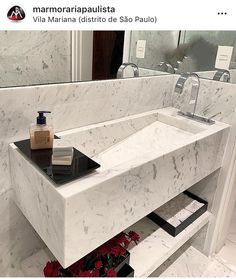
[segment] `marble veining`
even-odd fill
[[[130,246],[129,250],[131,254],[131,266],[133,266],[135,270],[135,277],[144,277],[148,276],[160,265],[175,251],[183,244],[188,240],[202,227],[209,221],[211,217],[210,213],[207,212],[197,220],[186,229],[176,238],[174,238],[168,234],[147,218],[144,218],[127,229],[127,232],[131,230],[135,230],[141,236],[141,240],[137,246],[132,243]],[[24,274],[24,276],[43,276],[43,268],[47,262],[55,259],[54,257],[46,247],[28,258],[22,261],[20,271],[22,272],[17,274]],[[143,259],[148,252],[150,255],[144,265]]]
[[[196,247],[208,254],[212,252],[216,247],[211,246],[213,237],[219,238],[216,224],[222,223],[225,219],[220,213],[220,208],[225,204],[229,203],[228,197],[224,198],[229,186],[228,180],[232,179],[232,173],[229,171],[232,167],[232,154],[234,154],[234,149],[236,137],[235,133],[236,125],[236,120],[235,106],[236,98],[234,85],[228,83],[218,82],[204,79],[200,79],[200,87],[196,111],[197,114],[212,118],[216,120],[231,124],[231,129],[229,134],[228,143],[226,147],[224,159],[222,164],[222,168],[217,175],[218,177],[216,182],[209,182],[211,191],[209,191],[207,195],[211,201],[214,196],[214,200],[212,203],[212,209],[216,218],[209,226],[206,232],[206,239],[203,233],[201,237],[197,239]],[[185,103],[183,99],[184,95],[173,93],[173,97],[172,99],[174,107],[181,109],[183,103]],[[188,94],[192,83],[188,83],[185,88],[184,93]],[[177,75],[173,86],[175,86],[178,77]],[[196,185],[195,191],[198,192]],[[204,191],[202,195],[205,195]],[[204,237],[206,241],[203,241]]]
[[[7,87],[27,85],[40,84],[67,82],[71,82],[71,32],[67,31],[0,31],[0,38],[1,43],[0,52],[0,87]]]
[[[145,127],[154,122],[157,121],[158,115],[152,112],[142,113],[137,116],[136,115],[122,118],[122,119],[107,121],[100,124],[96,124],[90,125],[75,129],[67,130],[66,131],[57,133],[57,135],[67,141],[69,145],[72,145],[82,152],[86,154],[90,157],[93,157],[117,143],[134,134]]]
[[[223,264],[216,259],[207,257],[196,249],[188,244],[182,247],[174,254],[160,267],[149,276],[152,277],[235,277],[236,273],[226,265]]]
[[[138,232],[141,237],[140,243],[136,246],[134,245],[129,248],[131,255],[130,263],[135,270],[135,277],[144,277],[151,276],[152,272],[162,265],[170,256],[190,239],[194,235],[203,227],[209,222],[211,215],[210,213],[206,212],[180,233],[180,234],[175,237],[173,237],[163,230],[149,219],[145,218],[136,223],[126,230],[128,231],[131,230]],[[148,257],[145,255],[149,255]]]
[[[95,173],[58,188],[48,184],[48,180],[32,166],[17,150],[14,145],[10,145],[10,157],[12,168],[15,172],[12,176],[16,202],[39,234],[63,266],[68,266],[97,247],[101,244],[117,234],[189,187],[220,167],[228,132],[228,125],[217,122],[214,126],[206,126],[199,122],[192,124],[199,128],[193,133],[187,130],[189,120],[177,115],[174,108],[157,110],[157,114],[162,115],[161,120],[152,123],[94,157],[103,166]],[[176,141],[169,145],[165,142],[168,136],[174,137]],[[176,127],[168,125],[168,119],[176,118]],[[41,221],[48,224],[47,231],[38,221],[40,215]],[[21,171],[22,167],[31,171],[27,171],[27,176]],[[48,186],[50,190],[45,200],[45,193]],[[57,223],[64,228],[58,231]],[[183,122],[188,124],[183,130]],[[125,217],[121,219],[116,218],[121,215]],[[36,187],[31,186],[33,180]],[[147,149],[139,148],[146,145]],[[33,196],[41,198],[34,200]],[[49,202],[55,199],[53,205]]]
[[[167,76],[131,79],[97,82],[90,82],[71,84],[0,89],[0,113],[2,121],[0,137],[0,147],[1,153],[0,162],[1,200],[8,200],[9,194],[8,189],[10,189],[8,155],[8,144],[12,142],[28,137],[28,126],[34,120],[37,109],[51,109],[53,113],[53,117],[49,122],[54,124],[57,132],[70,129],[118,118],[159,108],[164,106],[168,106],[172,104],[171,96],[177,77]],[[18,209],[12,210],[9,202],[1,203],[0,213],[8,217],[9,222],[1,222],[2,228],[7,235],[7,239],[1,247],[1,259],[0,268],[1,274],[7,274],[12,263],[16,264],[17,261],[27,256],[43,245],[29,224]],[[201,80],[200,98],[201,102],[198,105],[198,112],[205,111],[205,115],[210,117],[215,114],[221,112],[214,119],[222,121],[230,124],[234,124],[235,115],[234,108],[236,103],[234,91],[235,85],[212,81]],[[107,114],[100,105],[100,109],[96,109],[96,103],[106,103],[108,99],[110,103],[106,106]],[[131,96],[134,96],[127,109],[119,109]],[[158,173],[157,168],[151,165],[151,174],[154,178]],[[231,136],[229,154],[232,154],[232,149],[234,145],[234,141]],[[211,200],[212,198],[212,193],[206,189],[206,193]],[[213,183],[211,189],[215,189],[217,185]],[[61,106],[64,116],[60,115],[60,110]],[[94,94],[100,87],[99,94]],[[215,91],[220,91],[221,98]],[[116,94],[108,94],[114,90]],[[224,185],[220,185],[220,189],[224,189]],[[17,231],[17,235],[9,232]],[[122,91],[127,85],[127,88],[124,93]],[[178,107],[177,103],[173,102],[174,106]],[[80,99],[74,97],[80,95]],[[6,253],[10,257],[4,257]],[[214,94],[210,93],[213,88]],[[88,94],[91,98],[87,99]],[[100,115],[101,110],[104,112]],[[201,94],[205,94],[202,98]]]
[[[1,153],[0,160],[0,199],[8,201],[5,203],[0,203],[0,213],[7,217],[8,222],[1,222],[4,234],[0,239],[9,239],[1,243],[0,271],[2,275],[12,272],[13,275],[19,261],[45,245],[35,232],[32,227],[17,207],[13,207],[10,202],[11,198],[11,185],[9,171],[9,164],[8,147],[9,143],[27,138],[29,135],[28,129],[31,123],[35,121],[36,114],[37,110],[44,109],[52,110],[52,117],[48,117],[48,124],[54,124],[56,132],[84,126],[99,122],[115,119],[140,112],[142,113],[157,108],[170,105],[173,77],[170,76],[163,79],[158,77],[144,78],[137,78],[134,85],[133,80],[117,80],[97,82],[88,82],[68,84],[36,86],[9,88],[0,88],[0,95],[1,102],[0,107],[1,124],[0,131],[0,149]],[[127,105],[125,110],[121,107],[132,97],[132,104]],[[107,105],[106,110],[102,109],[105,102]],[[131,124],[128,129],[132,133]],[[16,230],[18,233],[11,233]],[[10,268],[13,263],[14,268]],[[127,90],[123,91],[127,86]],[[115,130],[111,129],[111,133]]]
[[[212,119],[224,122],[234,126],[235,122],[236,116],[235,118],[236,113],[234,104],[236,103],[236,97],[234,84],[219,82],[205,79],[201,79],[200,84],[200,89],[196,109],[196,113],[203,116],[208,117],[213,117]],[[189,96],[192,84],[191,80],[187,81],[182,94],[173,93],[172,102],[173,106],[180,109],[186,104],[188,96]],[[178,77],[177,75],[174,84],[174,87],[177,81]]]

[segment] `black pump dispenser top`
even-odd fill
[[[38,111],[39,116],[37,118],[37,125],[46,125],[46,116],[45,118],[44,113],[52,113],[49,111]]]

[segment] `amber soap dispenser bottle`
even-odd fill
[[[46,117],[43,115],[46,113],[52,113],[49,111],[38,111],[38,115],[37,119],[36,124],[32,124],[30,128],[30,141],[31,149],[34,150],[45,149],[49,149],[53,148],[53,141],[54,137],[53,128],[52,126],[48,126],[46,122]]]

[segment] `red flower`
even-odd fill
[[[123,232],[119,234],[114,238],[117,244],[120,244],[124,242],[127,238],[125,233]]]
[[[134,231],[130,231],[128,234],[131,240],[135,242],[135,243],[139,241],[140,240],[140,236],[136,233]]]
[[[92,277],[91,274],[91,272],[89,271],[83,271],[79,272],[78,276],[81,277]]]
[[[102,261],[100,260],[96,262],[95,263],[95,267],[96,269],[100,269],[103,265]]]
[[[120,247],[120,254],[123,255],[126,253],[126,249],[125,249],[122,247]]]
[[[116,243],[117,245],[121,245],[127,249],[130,243],[129,239],[128,239],[126,234],[123,232],[121,233],[115,237]]]
[[[111,248],[111,253],[116,257],[122,255],[126,254],[125,253],[125,249],[122,247],[118,245]]]
[[[44,270],[44,276],[47,277],[59,277],[60,273],[60,270],[61,266],[59,262],[57,261],[53,261],[51,262],[47,262],[46,267],[45,265],[43,272]]]
[[[99,277],[99,271],[95,269],[95,271],[94,269],[91,273],[91,277]]]
[[[69,267],[68,266],[68,271],[73,274],[78,274],[78,270],[79,272],[84,266],[84,261],[85,260],[81,259],[80,260],[76,262],[72,265]]]
[[[95,269],[96,270],[83,271],[79,272],[78,277],[99,277],[99,271]]]
[[[106,243],[104,244],[98,248],[98,252],[102,255],[104,256],[105,255],[110,253],[111,249]]]
[[[112,268],[105,271],[107,277],[117,277],[117,273],[114,268]]]

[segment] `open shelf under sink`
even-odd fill
[[[211,217],[211,213],[206,212],[201,216],[176,237],[173,237],[147,218],[145,217],[127,229],[126,231],[132,230],[140,234],[141,238],[140,243],[136,246],[131,246],[130,251],[131,255],[130,260],[130,265],[135,269],[135,277],[147,277],[169,258],[174,253],[204,226],[208,223]],[[25,276],[39,277],[43,276],[43,269],[47,261],[56,260],[47,248],[45,248],[23,261],[21,267]]]

